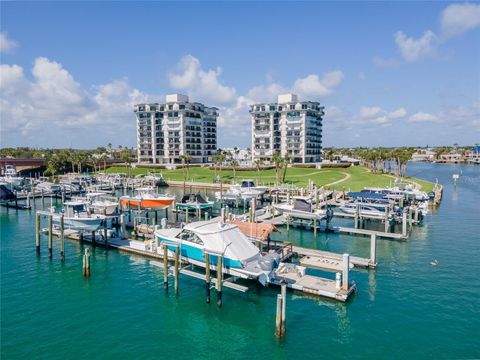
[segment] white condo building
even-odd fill
[[[190,102],[188,96],[178,94],[166,95],[166,103],[138,104],[134,106],[137,122],[137,155],[139,163],[170,164],[181,163],[181,155],[190,155],[193,163],[204,163],[210,161],[212,156],[216,154],[217,144],[217,136],[216,131],[217,125],[218,109],[214,107],[208,107],[200,103]]]
[[[250,110],[252,125],[252,161],[259,160],[270,161],[273,155],[278,151],[284,158],[287,154],[293,163],[313,163],[321,161],[322,141],[322,117],[324,113],[324,107],[317,102],[304,101],[299,103],[296,95],[292,94],[278,95],[278,103],[263,103],[251,105]]]

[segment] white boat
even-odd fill
[[[274,204],[273,207],[281,214],[307,220],[321,220],[325,219],[326,215],[326,210],[316,209],[315,204],[311,197],[301,196],[294,196],[292,204],[286,203]]]
[[[216,270],[219,256],[223,257],[223,273],[247,279],[256,279],[265,285],[269,282],[274,275],[274,270],[279,262],[279,254],[272,254],[262,255],[259,250],[239,229],[236,225],[213,221],[201,221],[188,224],[183,228],[157,229],[154,237],[173,253],[178,246],[183,261],[205,268],[205,253],[209,253],[211,269]]]
[[[44,181],[35,185],[34,187],[37,194],[42,192],[42,190],[44,194],[48,194],[57,193],[62,191],[62,187],[61,185],[46,181]]]
[[[0,182],[1,181],[10,185],[11,186],[15,187],[19,187],[25,179],[22,177],[17,176],[16,168],[12,165],[6,165],[5,168],[4,176],[0,178]]]
[[[155,193],[155,189],[152,187],[137,188],[136,190],[139,194],[132,196],[125,195],[120,198],[120,205],[124,208],[130,207],[135,208],[139,207],[143,209],[163,209],[167,208],[172,204],[175,199],[175,195],[167,194],[159,194]]]
[[[87,203],[87,208],[91,210],[94,213],[98,214],[111,215],[115,213],[118,205],[119,204],[116,198],[112,197],[105,193],[101,192],[93,192],[87,193],[85,199]]]
[[[96,231],[100,226],[105,217],[101,215],[95,214],[90,214],[87,210],[85,202],[81,201],[70,201],[64,203],[63,216],[64,214],[64,226],[67,228],[86,231]],[[53,223],[58,226],[60,225],[60,214],[55,212],[53,207],[50,212],[54,215],[52,218]]]
[[[240,188],[242,194],[246,194],[260,196],[264,194],[268,189],[268,187],[264,186],[255,186],[254,180],[250,179],[246,179],[241,181]]]
[[[359,208],[360,216],[364,216],[383,217],[385,214],[385,210],[390,204],[375,204],[371,203],[353,202],[343,202],[343,204],[337,208],[341,211],[346,214],[354,215],[357,210],[357,205]]]

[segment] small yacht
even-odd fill
[[[294,196],[292,204],[285,203],[275,204],[273,206],[276,210],[282,214],[290,216],[297,218],[309,220],[321,220],[325,219],[326,214],[325,210],[316,209],[314,200],[310,197],[304,196]]]
[[[81,201],[70,201],[64,203],[64,208],[62,212],[64,216],[64,226],[68,228],[79,230],[90,231],[96,231],[100,226],[105,217],[101,215],[95,214],[91,214],[87,209],[85,202]],[[60,213],[56,213],[54,207],[49,210],[53,215],[52,220],[55,225],[60,225]]]
[[[212,208],[214,203],[213,201],[209,201],[208,199],[209,198],[205,199],[199,194],[187,194],[182,197],[181,202],[177,204],[177,208],[183,210],[187,209],[190,210],[207,210]]]
[[[24,178],[18,176],[15,166],[11,165],[6,165],[5,168],[4,176],[0,179],[1,181],[10,185],[14,187],[18,187],[23,184],[22,183],[24,180]]]
[[[130,204],[130,207],[135,208],[139,206],[143,209],[163,209],[167,208],[172,204],[175,199],[175,195],[165,194],[159,194],[155,193],[155,189],[152,187],[137,188],[136,190],[139,194],[132,196],[125,195],[120,198],[120,204],[123,208],[127,208]]]
[[[205,253],[209,253],[211,268],[216,269],[219,255],[223,257],[223,272],[238,277],[248,279],[256,279],[265,285],[269,282],[274,275],[274,270],[279,262],[279,254],[269,254],[262,256],[259,249],[239,230],[238,226],[228,223],[212,221],[201,221],[188,224],[183,228],[157,229],[154,237],[174,253],[178,246],[183,261],[205,268]]]
[[[110,215],[114,214],[116,210],[118,205],[118,201],[116,201],[116,198],[109,196],[102,192],[94,192],[86,194],[86,199],[88,208],[94,213],[101,214]]]

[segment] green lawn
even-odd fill
[[[388,186],[393,182],[394,178],[383,174],[373,174],[366,167],[356,166],[358,167],[342,168],[313,169],[301,168],[288,168],[285,182],[299,186],[306,186],[311,179],[318,187],[327,185],[343,179],[349,174],[350,178],[328,187],[339,190],[358,191],[366,186],[373,187],[383,187]],[[145,175],[152,172],[161,173],[166,180],[174,180],[181,181],[185,179],[186,169],[168,170],[157,170],[145,168],[136,168],[129,171],[133,175]],[[188,176],[187,181],[206,182],[213,182],[215,177],[215,171],[205,167],[193,167],[188,170]],[[259,178],[259,183],[267,185],[275,184],[275,169],[261,170]],[[237,181],[244,179],[252,179],[257,180],[258,175],[256,171],[236,171]],[[432,190],[434,184],[429,182],[417,179],[407,179],[413,181],[421,185],[423,190],[428,192]],[[222,170],[222,181],[225,183],[232,183],[233,177],[233,171],[226,170]],[[107,173],[123,173],[127,172],[126,167],[112,167],[107,169]]]

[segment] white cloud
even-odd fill
[[[318,75],[314,74],[310,74],[304,78],[300,78],[296,80],[293,86],[293,92],[301,96],[308,97],[321,97],[329,95],[333,92],[335,88],[339,86],[343,79],[344,75],[342,71],[336,70],[337,71],[332,71],[325,74],[321,80]]]
[[[405,117],[407,113],[406,109],[402,107],[389,113],[388,116],[391,119],[396,119]]]
[[[435,34],[431,31],[427,29],[421,37],[416,39],[412,37],[407,37],[401,30],[394,34],[395,41],[400,52],[404,60],[408,62],[413,62],[424,56],[430,55],[433,51],[435,47],[437,42],[437,38]]]
[[[451,37],[456,36],[480,26],[480,4],[468,3],[461,4],[451,4],[444,9],[441,15],[441,26],[443,34],[447,37]]]
[[[57,136],[59,141],[66,140],[61,138],[75,129],[89,129],[96,132],[107,131],[117,131],[127,125],[130,129],[134,129],[134,124],[132,111],[134,103],[147,100],[147,96],[129,85],[126,79],[118,80],[96,87],[93,95],[84,90],[68,71],[60,64],[43,57],[39,57],[35,60],[32,70],[32,80],[27,79],[22,68],[17,65],[0,65],[0,101],[1,105],[0,116],[2,120],[2,132],[8,132],[17,133],[17,136],[35,136],[35,131],[48,131],[49,136]],[[81,139],[74,139],[77,143],[81,143]]]
[[[16,42],[8,38],[8,36],[6,32],[0,32],[0,53],[6,53],[10,52],[15,49],[19,45]]]
[[[412,123],[425,122],[437,122],[438,120],[437,116],[434,115],[429,113],[422,112],[418,112],[414,114],[413,114],[410,116],[408,121]]]
[[[360,117],[365,119],[374,117],[382,112],[382,110],[379,106],[369,107],[364,106],[360,108],[360,113],[359,111]]]
[[[177,72],[173,72],[169,74],[170,86],[175,89],[185,91],[190,95],[199,101],[220,103],[222,104],[231,102],[235,100],[236,94],[235,88],[226,86],[221,83],[219,78],[222,71],[220,67],[214,70],[204,70],[199,60],[191,55],[185,55],[177,65]]]
[[[267,85],[259,85],[252,88],[247,92],[246,97],[254,102],[267,102],[276,101],[279,94],[286,93],[290,91],[284,87],[276,83],[272,83]]]

